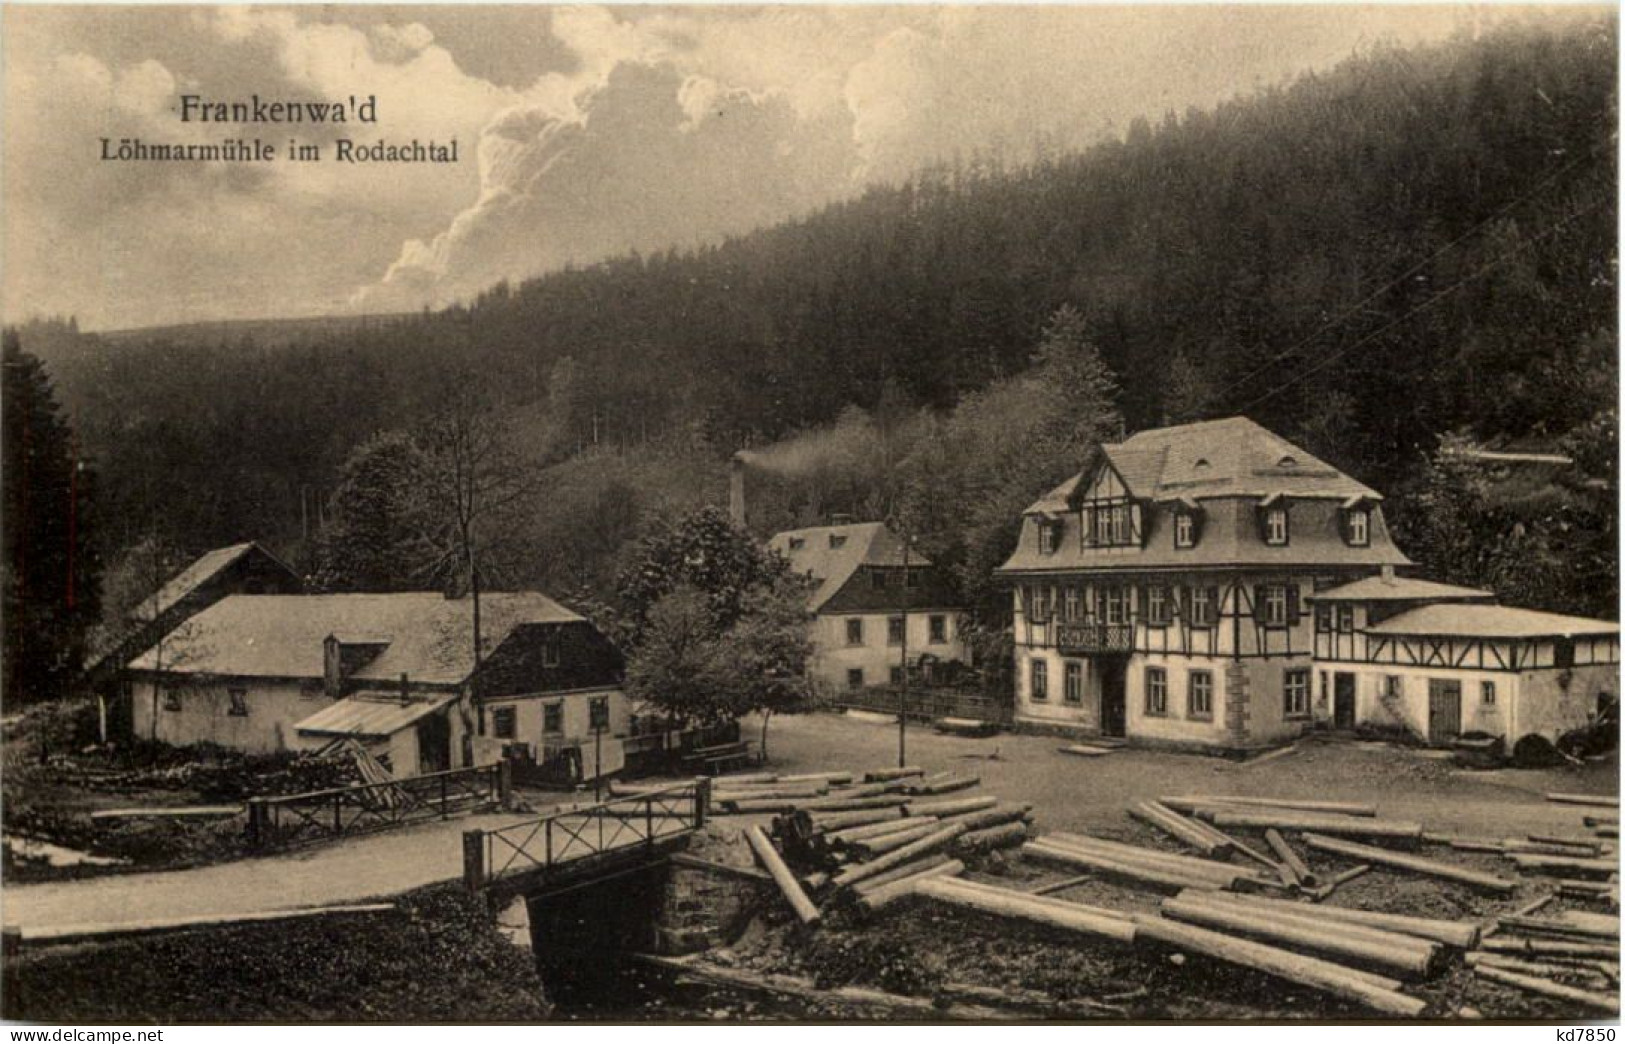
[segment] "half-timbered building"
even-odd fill
[[[1411,563],[1389,537],[1380,494],[1244,417],[1146,431],[1091,451],[1082,471],[1026,509],[1017,550],[999,572],[1013,589],[1017,720],[1172,743],[1245,749],[1289,738],[1314,725],[1396,724],[1438,743],[1475,728],[1516,738],[1536,731],[1548,737],[1583,723],[1600,696],[1617,692],[1618,625],[1492,605],[1492,593],[1397,576]]]

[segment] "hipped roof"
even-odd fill
[[[243,677],[322,678],[324,674],[324,642],[328,635],[360,633],[389,641],[378,655],[351,675],[352,679],[395,684],[403,673],[415,684],[459,684],[473,669],[471,604],[469,598],[449,599],[435,592],[383,594],[289,595],[236,595],[225,598],[174,629],[159,643],[130,662],[131,669]],[[584,619],[538,592],[487,593],[481,596],[482,646],[492,649],[519,623],[573,623]]]
[[[904,563],[904,541],[881,521],[816,527],[781,532],[770,538],[769,547],[787,559],[794,573],[814,578],[818,583],[809,597],[808,607],[816,613],[862,566],[902,567]],[[932,563],[916,551],[908,555],[909,567],[928,567]],[[830,547],[832,537],[842,538],[840,547]],[[793,546],[799,539],[801,546]]]

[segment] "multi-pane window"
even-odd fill
[[[1188,704],[1187,713],[1188,717],[1198,719],[1208,719],[1212,717],[1213,698],[1213,677],[1211,671],[1193,670],[1188,673]]]
[[[1030,667],[1030,689],[1031,699],[1036,702],[1048,701],[1048,688],[1047,663],[1042,660],[1032,660]]]
[[[494,737],[501,739],[514,739],[517,733],[516,726],[516,709],[510,706],[494,708],[492,712],[492,725]]]
[[[245,688],[232,688],[228,690],[229,706],[228,713],[232,716],[247,716],[249,712],[246,699],[247,693]]]
[[[860,646],[864,644],[863,623],[862,618],[851,618],[846,621],[846,643],[850,646]]]
[[[1083,664],[1076,661],[1066,661],[1064,671],[1064,701],[1069,704],[1081,704],[1083,700],[1083,687],[1084,681]]]
[[[1494,706],[1496,703],[1496,682],[1492,680],[1486,680],[1481,683],[1481,693],[1483,706]]]
[[[560,644],[557,638],[549,638],[543,642],[542,650],[543,666],[549,668],[558,667],[561,661]]]
[[[804,549],[806,543],[805,538],[799,537],[793,537],[789,539],[789,547],[791,551],[796,551]]]
[[[1216,589],[1208,587],[1199,586],[1190,588],[1188,618],[1191,625],[1198,627],[1212,626],[1216,622],[1217,612],[1217,604]]]
[[[929,640],[931,644],[944,644],[947,640],[947,619],[945,615],[937,614],[930,616],[928,621],[929,631]]]
[[[865,683],[864,673],[862,668],[850,668],[847,672],[847,687],[851,690],[859,690],[863,688]]]
[[[1079,593],[1076,587],[1069,587],[1065,589],[1064,602],[1064,617],[1067,622],[1075,622],[1079,617]]]
[[[1283,706],[1284,714],[1289,717],[1298,717],[1307,716],[1310,712],[1310,671],[1306,668],[1293,668],[1285,670],[1283,690],[1284,699]]]
[[[1105,588],[1103,597],[1105,622],[1108,625],[1118,625],[1125,622],[1125,593],[1123,588],[1113,586]]]
[[[902,645],[904,641],[906,624],[904,616],[893,616],[888,618],[887,625],[887,644],[894,647]]]
[[[1321,632],[1328,632],[1332,631],[1333,608],[1330,604],[1323,603],[1316,605],[1315,614],[1316,631]]]
[[[1345,633],[1354,631],[1354,606],[1345,604],[1341,604],[1334,607],[1336,630]]]
[[[1399,675],[1385,675],[1383,679],[1382,695],[1386,700],[1400,700],[1403,696],[1403,677]]]
[[[828,538],[828,545],[830,549],[841,549],[846,543],[848,538],[844,535],[831,534]]]
[[[1347,516],[1346,529],[1348,543],[1352,546],[1361,547],[1369,545],[1370,514],[1368,510],[1359,509],[1350,511]]]
[[[1127,546],[1134,540],[1132,507],[1126,503],[1107,503],[1096,506],[1093,511],[1094,519],[1094,543],[1099,546]]]
[[[595,730],[607,729],[609,725],[609,701],[607,697],[593,697],[589,703],[589,725]]]
[[[1287,588],[1283,585],[1267,585],[1262,588],[1261,620],[1266,626],[1277,627],[1287,626],[1288,622],[1287,601],[1288,603]]]
[[[1112,521],[1111,510],[1106,508],[1099,508],[1094,512],[1095,524],[1095,544],[1103,546],[1108,546],[1112,544]]]
[[[1146,599],[1147,621],[1150,625],[1165,625],[1170,621],[1168,591],[1163,585],[1152,584],[1146,588]]]
[[[1048,615],[1045,600],[1045,589],[1040,586],[1035,586],[1030,589],[1029,606],[1029,618],[1035,621],[1041,621],[1046,620]]]
[[[1120,546],[1129,544],[1131,540],[1131,517],[1129,505],[1119,505],[1111,508],[1112,526],[1112,543]]]
[[[1192,548],[1195,544],[1195,518],[1187,512],[1180,512],[1175,515],[1174,522],[1174,543],[1177,548]]]
[[[1040,520],[1037,525],[1038,533],[1038,545],[1040,554],[1050,555],[1056,552],[1058,545],[1059,527],[1049,521]]]
[[[1167,712],[1167,678],[1165,669],[1158,667],[1147,667],[1145,677],[1145,713],[1151,716],[1165,716]]]
[[[561,734],[563,730],[563,705],[562,700],[543,704],[543,733],[548,734]]]
[[[1267,509],[1265,515],[1264,530],[1265,544],[1275,546],[1288,544],[1289,534],[1288,513],[1285,507],[1277,506]]]
[[[165,687],[163,691],[164,697],[163,706],[166,711],[182,711],[182,701],[180,687],[171,685]]]

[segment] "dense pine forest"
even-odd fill
[[[1428,49],[1371,48],[1334,69],[1217,106],[1136,122],[1123,137],[1074,154],[961,157],[792,222],[700,250],[622,259],[493,288],[463,307],[353,324],[257,324],[238,333],[96,336],[57,321],[22,325],[22,348],[44,358],[98,480],[95,541],[110,573],[153,538],[190,551],[255,537],[312,571],[347,457],[379,432],[410,431],[436,410],[449,384],[477,383],[536,470],[505,579],[562,594],[606,588],[629,544],[653,522],[724,497],[726,459],[740,447],[761,451],[755,526],[764,530],[837,512],[904,517],[991,613],[984,572],[1008,547],[1015,510],[1070,472],[1087,437],[1242,412],[1391,495],[1391,511],[1412,554],[1435,576],[1510,584],[1507,600],[1613,616],[1617,262],[1617,40],[1611,18],[1553,26],[1512,27]],[[1437,450],[1469,443],[1567,450],[1583,466],[1529,488]]]

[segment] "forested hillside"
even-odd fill
[[[1243,412],[1396,497],[1393,512],[1403,520],[1406,491],[1438,478],[1425,461],[1445,432],[1555,444],[1573,430],[1611,437],[1615,389],[1617,41],[1610,17],[1557,27],[1517,27],[1423,51],[1374,48],[1332,71],[1219,106],[1136,123],[1121,140],[1018,164],[970,156],[788,224],[702,250],[619,260],[492,289],[467,307],[358,325],[203,344],[121,336],[115,347],[57,324],[24,326],[24,347],[46,358],[100,477],[107,557],[154,532],[191,549],[257,536],[305,564],[346,456],[374,432],[413,428],[458,375],[477,374],[493,389],[489,410],[514,422],[541,466],[517,579],[561,591],[612,575],[621,547],[650,520],[723,495],[726,456],[839,423],[853,445],[843,489],[764,492],[763,528],[833,509],[882,514],[912,503],[971,585],[1004,536],[943,531],[954,517],[1017,505],[1066,473],[1065,438],[1030,456],[1010,441],[1037,408],[1068,408],[1070,392],[1024,376],[1047,326],[1068,305],[1065,335],[1090,341],[1114,377],[1124,427]],[[1611,574],[1571,609],[1612,605]],[[977,462],[942,453],[951,435]]]

